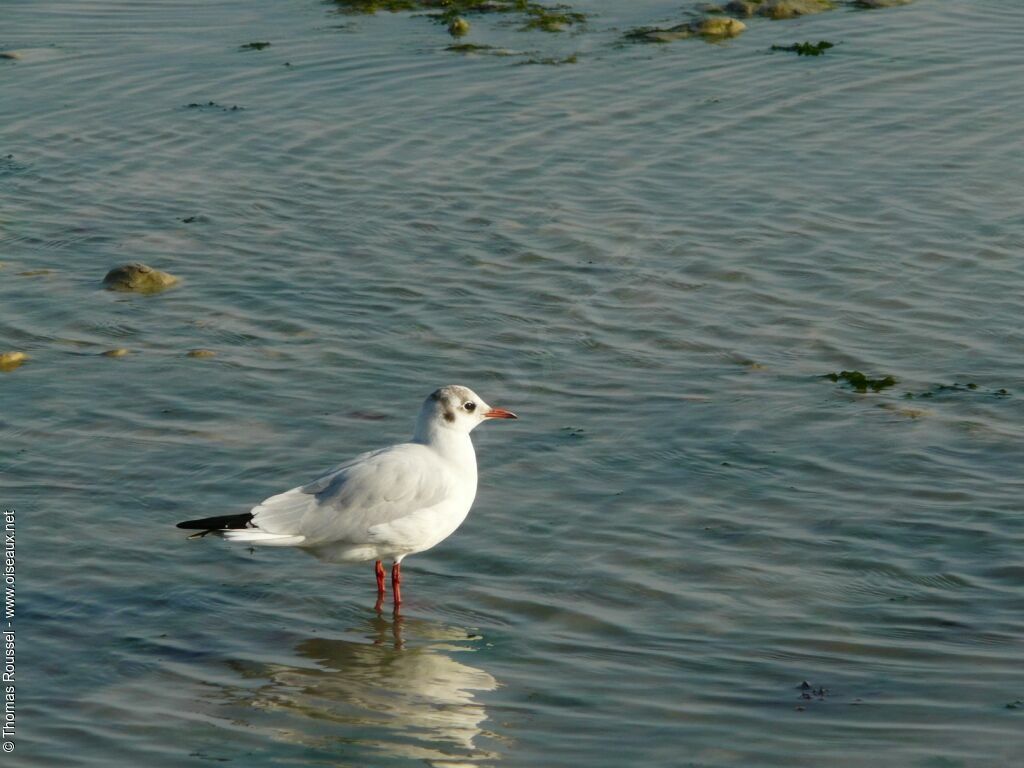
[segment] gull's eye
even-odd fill
[[[467,402],[464,406],[467,411],[469,412],[473,412],[476,408],[476,404],[473,402]]]

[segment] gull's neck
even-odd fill
[[[444,459],[456,465],[461,471],[471,472],[475,479],[476,471],[475,451],[469,434],[442,426],[433,421],[424,420],[418,423],[411,442],[422,444],[434,450]]]

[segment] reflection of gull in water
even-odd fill
[[[424,760],[435,766],[477,765],[499,759],[499,754],[479,748],[474,741],[482,735],[493,736],[480,728],[488,716],[483,704],[475,699],[475,692],[495,690],[497,682],[489,673],[455,660],[451,655],[473,650],[455,642],[470,639],[465,630],[448,629],[432,623],[398,616],[391,622],[378,615],[357,630],[364,640],[312,638],[297,644],[296,654],[311,665],[232,663],[246,678],[265,678],[269,681],[244,695],[247,704],[275,717],[297,715],[303,721],[274,722],[276,733],[291,741],[317,746],[335,740],[396,756]],[[369,636],[358,630],[370,629]]]

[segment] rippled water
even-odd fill
[[[27,351],[29,362],[0,376],[0,480],[18,521],[18,734],[15,764],[55,766],[309,765],[734,766],[1011,766],[1024,749],[1024,605],[1022,248],[1022,7],[994,0],[923,0],[884,12],[842,10],[787,22],[752,20],[743,36],[722,44],[622,45],[625,29],[686,19],[675,2],[575,2],[591,18],[583,31],[522,33],[505,18],[474,19],[471,39],[514,55],[453,54],[443,28],[417,15],[347,16],[324,2],[33,2],[3,5],[0,48],[22,56],[0,62],[0,351]],[[329,567],[299,553],[184,540],[174,521],[242,509],[354,453],[408,437],[417,403],[437,384],[464,382],[523,418],[475,432],[482,482],[471,518],[438,549],[408,559],[404,615],[374,613],[372,567]],[[182,277],[181,286],[154,297],[103,292],[98,282],[112,265],[139,259]],[[844,369],[897,378],[896,386],[862,394],[821,376]],[[769,52],[770,45],[825,39],[839,44],[819,59]],[[575,65],[523,65],[574,55]]]

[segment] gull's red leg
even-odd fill
[[[377,600],[375,606],[375,610],[381,612],[385,596],[385,571],[381,560],[377,560],[375,564],[375,571],[377,586]]]
[[[393,602],[396,607],[401,604],[401,595],[400,588],[401,580],[400,563],[395,562],[392,567],[391,575],[393,594]]]

